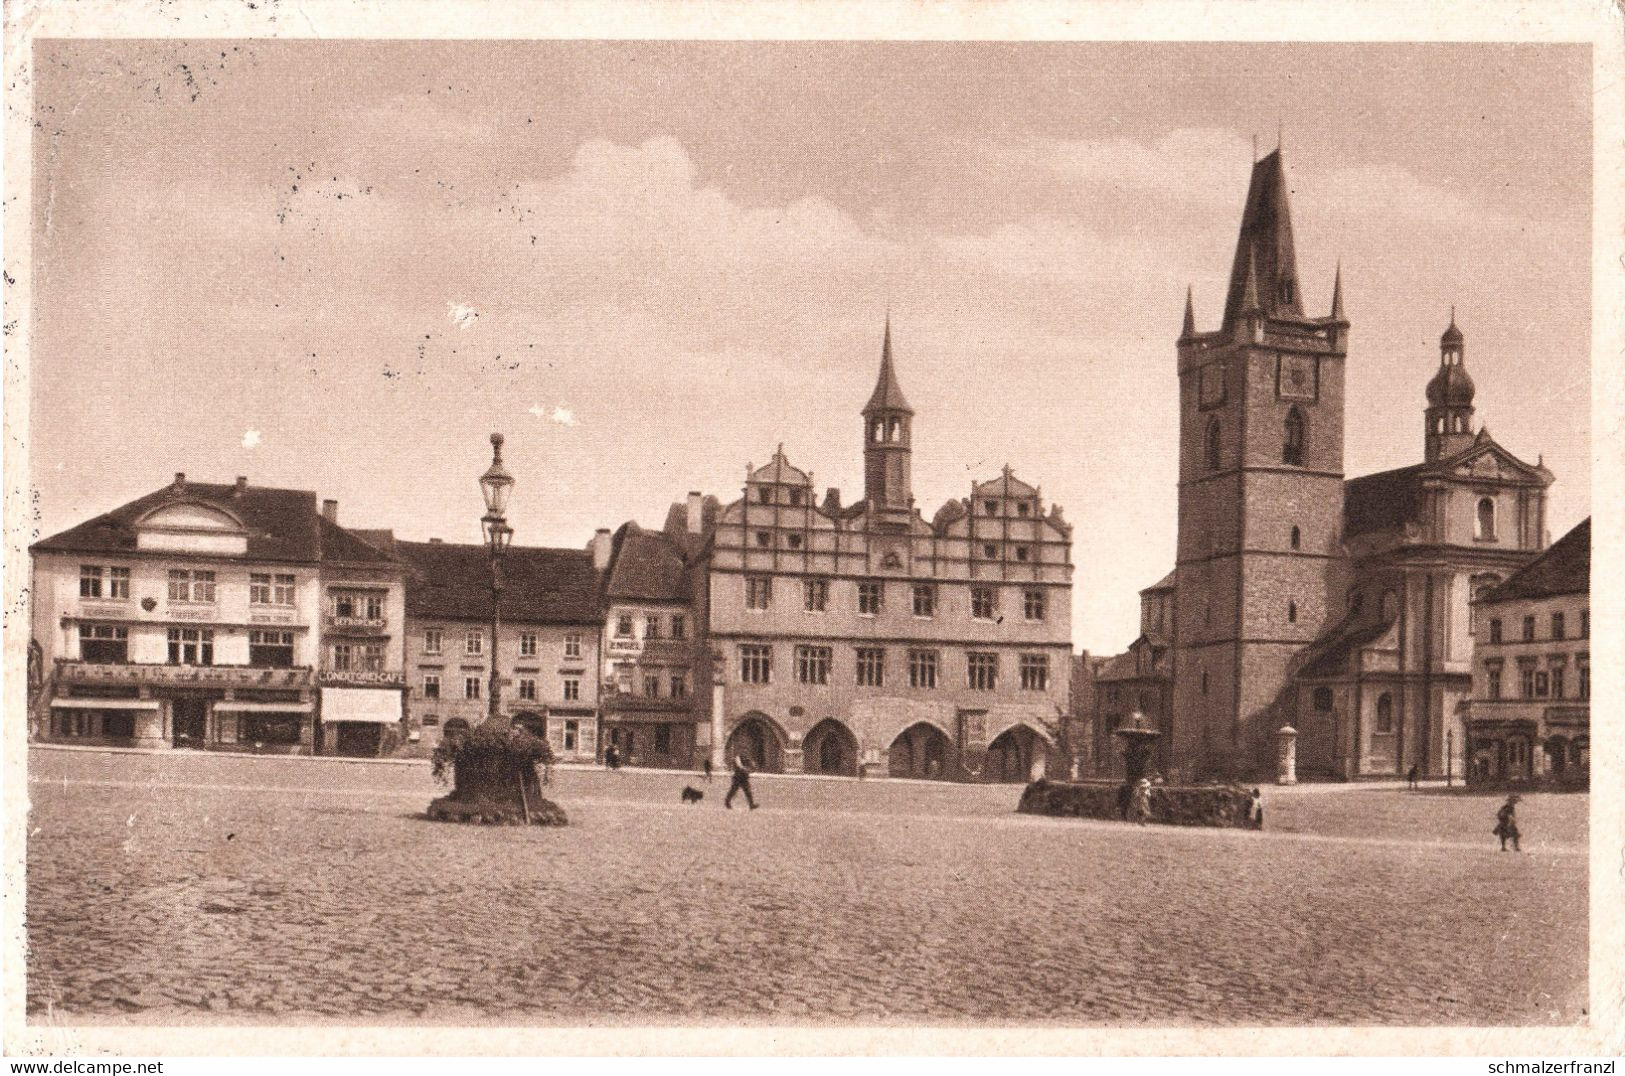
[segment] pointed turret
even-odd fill
[[[888,314],[885,324],[880,372],[875,389],[863,411],[865,415],[885,411],[913,415],[912,411],[902,393],[894,371],[889,318]]]
[[[1339,260],[1334,279],[1334,290],[1330,317],[1334,322],[1346,324],[1347,320],[1344,311],[1341,278],[1341,266]]]
[[[1287,188],[1280,148],[1254,164],[1231,276],[1224,316],[1224,328],[1232,328],[1247,312],[1244,298],[1248,277],[1252,277],[1256,304],[1268,318],[1303,318]]]
[[[1189,340],[1195,336],[1195,326],[1193,302],[1193,288],[1188,285],[1187,296],[1187,304],[1185,310],[1181,340]]]

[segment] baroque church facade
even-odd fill
[[[915,416],[896,377],[888,322],[877,384],[861,415],[865,483],[863,499],[846,506],[835,488],[816,498],[812,474],[792,465],[781,447],[763,467],[747,467],[742,496],[718,512],[709,559],[708,619],[715,671],[716,740],[724,760],[740,755],[765,771],[1022,781],[1064,763],[1063,726],[1071,673],[1071,526],[1009,467],[942,506],[928,521],[915,504],[910,466]]]
[[[1462,773],[1467,701],[1471,692],[1472,603],[1546,547],[1545,497],[1554,476],[1540,464],[1521,461],[1474,424],[1474,386],[1466,371],[1464,336],[1452,321],[1441,340],[1440,365],[1426,389],[1421,463],[1348,480],[1344,472],[1345,370],[1350,332],[1338,271],[1327,316],[1307,316],[1297,270],[1286,179],[1279,148],[1254,164],[1220,327],[1198,332],[1190,294],[1177,347],[1180,408],[1177,547],[1168,625],[1139,639],[1172,655],[1138,677],[1166,678],[1169,704],[1159,717],[1161,762],[1175,780],[1201,780],[1272,772],[1281,727],[1297,728],[1299,772],[1331,776]],[[1167,607],[1170,579],[1142,593],[1142,602]]]

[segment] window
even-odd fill
[[[1201,675],[1200,688],[1202,695],[1206,696],[1209,691],[1209,675],[1207,671],[1203,670]]]
[[[364,601],[365,617],[370,620],[380,620],[384,618],[383,604],[384,596],[380,594],[370,594],[365,596]]]
[[[913,616],[927,618],[934,617],[937,597],[936,586],[929,584],[917,584],[912,587],[912,606]]]
[[[990,516],[996,516],[998,513],[998,502],[995,500],[988,500],[984,502],[985,513]]]
[[[669,754],[671,750],[671,728],[667,725],[656,725],[654,732],[654,751],[658,754]]]
[[[828,597],[828,581],[823,579],[811,579],[804,582],[804,607],[806,611],[815,612],[822,612],[826,610]]]
[[[578,633],[567,633],[564,638],[564,657],[579,659],[582,655],[582,636]]]
[[[797,533],[788,533],[786,536],[786,543],[790,549],[796,550],[801,548],[803,539],[801,534]]]
[[[1534,693],[1536,698],[1544,698],[1548,696],[1550,689],[1550,679],[1547,672],[1537,670],[1534,675]]]
[[[1047,690],[1049,665],[1047,654],[1021,654],[1019,667],[1021,689],[1040,691]]]
[[[671,618],[671,638],[675,640],[681,640],[686,639],[686,618],[684,614],[673,614]]]
[[[1590,695],[1590,671],[1588,662],[1582,662],[1577,665],[1578,696],[1579,700],[1588,700]]]
[[[443,646],[443,629],[425,629],[423,637],[423,650],[425,654],[441,654]]]
[[[1388,693],[1384,693],[1379,696],[1376,706],[1376,718],[1375,733],[1383,735],[1393,734],[1394,729],[1393,697]]]
[[[481,687],[482,681],[480,677],[476,676],[465,676],[465,691],[464,698],[470,700],[477,700],[481,698]]]
[[[201,603],[212,603],[216,601],[216,575],[214,571],[204,570],[197,570],[192,573],[192,600]]]
[[[1030,555],[1030,548],[1026,546],[1018,546],[1015,551],[1017,560],[1024,562],[1028,560]]]
[[[881,611],[883,603],[884,583],[869,581],[871,582],[860,582],[858,586],[858,612],[862,615],[876,615]]]
[[[885,652],[884,648],[859,647],[857,651],[857,682],[858,686],[877,687],[885,686],[884,666]]]
[[[971,587],[971,615],[973,619],[986,620],[993,620],[996,615],[996,593],[993,587]]]
[[[1290,548],[1293,550],[1299,550],[1301,545],[1301,532],[1299,526],[1292,526],[1290,533]]]
[[[300,740],[301,726],[303,722],[299,717],[274,714],[243,714],[240,720],[238,742],[251,742],[257,744],[297,744]]]
[[[1500,643],[1503,641],[1502,636],[1502,621],[1497,618],[1492,618],[1489,622],[1489,642],[1494,643]]]
[[[580,725],[578,720],[571,719],[564,722],[563,735],[563,750],[572,752],[578,749]]]
[[[535,678],[526,677],[518,679],[518,698],[523,701],[535,701],[537,697],[537,682]]]
[[[296,575],[279,573],[273,576],[272,599],[272,604],[292,606],[295,602],[296,584]]]
[[[1565,690],[1565,669],[1561,666],[1555,666],[1550,671],[1550,694],[1553,699],[1563,699]]]
[[[646,617],[645,632],[645,639],[653,640],[661,638],[661,620],[659,616],[651,614]]]
[[[440,674],[424,674],[422,681],[422,694],[425,699],[440,699]]]
[[[1302,466],[1304,457],[1305,421],[1301,410],[1295,406],[1289,410],[1284,423],[1284,434],[1282,456],[1283,463],[1292,466]]]
[[[758,502],[764,504],[771,504],[773,501],[773,491],[771,487],[766,486],[758,487]]]
[[[184,602],[190,599],[190,574],[187,570],[170,569],[168,573],[168,599],[173,602]]]
[[[998,670],[998,656],[992,653],[970,652],[967,656],[968,685],[972,690],[992,691],[996,689]]]
[[[1585,608],[1580,611],[1580,632],[1579,637],[1584,639],[1589,637],[1589,609]]]
[[[384,672],[386,651],[383,644],[367,644],[360,647],[358,656],[360,670],[366,672]]]
[[[787,491],[789,504],[792,506],[800,506],[802,502],[802,490],[798,488],[791,488]]]
[[[421,719],[421,724],[425,727],[435,727],[439,725],[440,721],[438,714],[424,714]]]
[[[1492,700],[1499,700],[1502,696],[1501,667],[1497,665],[1486,666],[1486,677],[1487,697]]]
[[[1017,504],[1017,512],[1019,516],[1025,517],[1029,515],[1030,508],[1031,506],[1026,502],[1021,502]]]
[[[294,605],[295,597],[295,576],[288,574],[250,573],[250,603],[255,604]]]
[[[294,651],[294,640],[292,631],[251,630],[249,634],[249,664],[256,667],[289,668],[293,667]]]
[[[1333,709],[1334,697],[1332,689],[1328,687],[1319,687],[1314,690],[1312,698],[1312,704],[1315,711],[1323,713],[1329,712]]]
[[[996,544],[992,543],[986,543],[983,547],[983,554],[986,559],[996,559],[998,556],[998,548]]]
[[[687,676],[683,673],[673,672],[670,676],[670,696],[675,699],[685,698],[687,694]]]
[[[1564,639],[1565,633],[1565,614],[1562,612],[1555,612],[1551,614],[1551,636],[1553,640],[1560,640]]]
[[[357,617],[357,596],[346,592],[331,592],[330,599],[333,615],[340,617]]]
[[[832,648],[812,646],[797,646],[795,651],[796,661],[796,677],[798,682],[819,685],[828,684]]]
[[[742,683],[766,684],[771,682],[771,647],[762,645],[741,645],[739,649],[740,659],[740,679]]]
[[[910,650],[909,655],[909,664],[910,686],[914,688],[935,688],[937,684],[938,660],[938,652],[934,650]]]
[[[659,698],[661,693],[661,679],[659,675],[651,672],[645,674],[643,682],[643,693],[646,698],[653,699]]]
[[[533,632],[521,632],[519,639],[519,651],[521,657],[535,657],[537,653],[537,635]]]
[[[103,569],[99,566],[82,565],[81,568],[79,593],[81,598],[102,598]]]
[[[619,638],[630,638],[634,636],[633,619],[632,613],[622,613],[618,615],[615,635]]]
[[[769,608],[771,603],[772,581],[770,577],[748,577],[746,581],[746,608],[751,609],[765,610]]]
[[[1486,497],[1479,500],[1476,513],[1475,537],[1479,540],[1491,540],[1495,539],[1496,522],[1495,518],[1496,512],[1495,502],[1492,498]]]
[[[1523,617],[1522,634],[1523,642],[1533,642],[1535,639],[1535,617],[1531,615]]]
[[[335,671],[346,672],[351,671],[354,666],[354,652],[351,644],[343,643],[334,643],[331,649],[330,668]]]
[[[210,629],[197,629],[169,628],[168,633],[168,664],[201,665],[205,666],[213,664],[213,642],[214,632]]]
[[[567,701],[579,701],[581,680],[577,677],[567,677],[562,679],[562,698]]]
[[[471,656],[478,656],[484,653],[484,640],[483,629],[469,629],[465,636],[465,654]]]
[[[1297,623],[1297,607],[1295,601],[1289,601],[1288,606],[1288,619],[1289,623]]]
[[[760,530],[754,533],[757,546],[763,548],[771,547],[772,537],[771,532],[766,530]]]
[[[123,664],[128,662],[128,631],[126,627],[104,624],[81,624],[79,628],[80,650],[80,660],[94,664]]]
[[[110,575],[108,597],[112,599],[128,599],[130,595],[130,569],[123,567],[113,567],[109,569]]]
[[[1047,613],[1047,593],[1041,589],[1028,589],[1024,591],[1023,602],[1025,619],[1029,621],[1044,621]]]
[[[1221,427],[1217,418],[1212,418],[1208,425],[1206,435],[1206,466],[1209,471],[1217,471],[1221,465]]]
[[[1522,698],[1535,698],[1535,669],[1531,666],[1522,666],[1520,670],[1520,693]]]

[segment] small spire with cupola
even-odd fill
[[[874,391],[862,411],[864,432],[865,496],[869,509],[906,528],[913,507],[911,484],[911,422],[914,414],[903,395],[895,372],[888,310],[884,329],[880,370]]]
[[[1451,457],[1474,445],[1473,423],[1475,386],[1464,365],[1464,336],[1456,324],[1455,309],[1452,305],[1450,323],[1440,338],[1440,366],[1426,387],[1427,407],[1425,411],[1425,459],[1429,462]]]

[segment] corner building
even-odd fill
[[[818,502],[811,474],[792,466],[781,448],[764,467],[748,467],[742,497],[721,509],[714,532],[708,584],[709,627],[716,672],[713,703],[718,764],[740,753],[766,772],[865,773],[938,779],[1024,781],[1061,762],[1061,730],[1068,702],[1070,673],[1071,526],[1009,468],[940,508],[928,523],[915,505],[911,482],[912,412],[894,371],[889,323],[885,332],[878,383],[862,413],[865,497],[847,507],[833,488]]]

